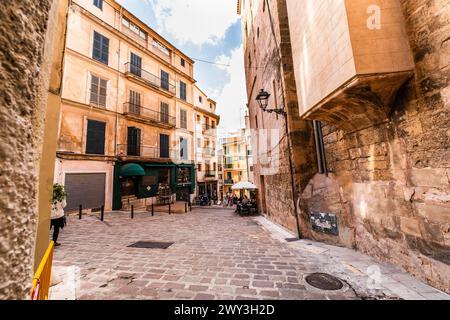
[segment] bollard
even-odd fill
[[[171,215],[171,204],[169,202],[169,215]]]
[[[104,205],[102,205],[101,210],[101,221],[104,221]]]
[[[190,200],[189,203],[189,210],[192,211],[192,204]]]
[[[188,204],[189,203],[185,202],[185,213],[187,213],[188,209]]]
[[[131,208],[131,219],[134,219],[134,205],[132,205]]]
[[[82,219],[82,206],[80,203],[79,208],[79,219]]]
[[[152,216],[154,216],[154,205],[152,202],[151,211]]]

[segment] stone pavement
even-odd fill
[[[291,299],[450,299],[448,295],[418,281],[393,266],[378,263],[373,259],[356,251],[303,240],[294,242],[287,242],[293,235],[262,217],[238,217],[232,210],[220,208],[195,208],[191,213],[171,215],[157,212],[153,218],[147,213],[137,213],[132,221],[128,212],[106,213],[104,223],[92,215],[79,220],[75,217],[69,217],[67,226],[60,235],[61,246],[56,248],[54,258],[54,271],[63,278],[63,282],[51,288],[50,299]],[[327,272],[344,281],[344,288],[338,291],[322,291],[307,284],[303,277],[312,272]],[[168,249],[131,248],[127,246],[138,241],[174,242]]]

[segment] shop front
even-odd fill
[[[133,196],[139,199],[151,198],[158,195],[159,186],[161,185],[170,187],[171,192],[177,196],[177,201],[187,201],[193,193],[195,189],[195,170],[193,165],[183,165],[145,162],[135,162],[131,163],[121,162],[116,162],[114,169],[113,200],[113,210],[120,210],[122,207],[122,197]]]

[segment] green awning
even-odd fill
[[[134,163],[130,163],[121,167],[119,175],[123,177],[138,176],[145,176],[145,172],[143,168],[139,165]]]

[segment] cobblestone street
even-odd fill
[[[128,213],[106,213],[104,222],[93,216],[86,216],[81,220],[71,216],[58,241],[63,245],[56,248],[54,259],[55,272],[65,280],[51,289],[51,299],[276,299],[450,299],[447,295],[414,279],[393,266],[377,263],[372,258],[348,249],[333,247],[304,240],[289,243],[285,239],[294,236],[261,217],[238,217],[232,210],[219,208],[195,208],[192,212],[181,214],[156,213],[154,218],[147,213],[136,213],[132,221]],[[343,280],[345,288],[334,292],[315,289],[304,281],[304,276],[315,272],[327,272]],[[174,242],[168,249],[131,248],[127,246],[139,241]]]

